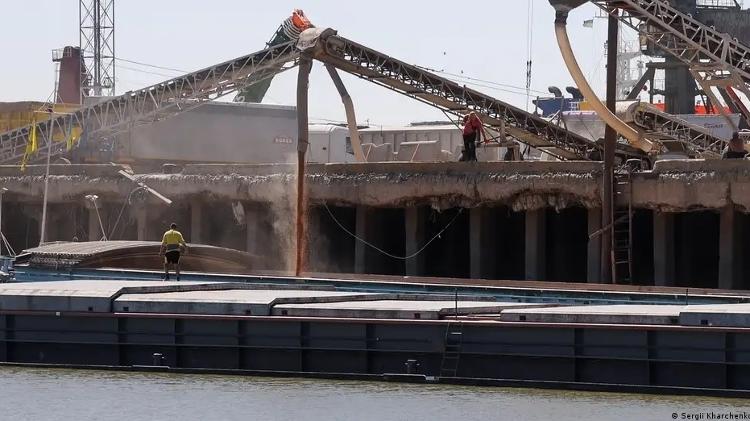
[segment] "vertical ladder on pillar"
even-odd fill
[[[613,278],[617,284],[632,284],[632,221],[633,217],[632,202],[631,173],[627,171],[620,172],[616,170],[615,175],[615,203],[613,219],[613,239],[614,245],[612,250],[613,256]],[[622,203],[623,199],[627,202],[624,206]]]
[[[463,340],[463,323],[449,323],[446,327],[444,345],[444,350],[441,364],[440,377],[456,377],[458,368]]]

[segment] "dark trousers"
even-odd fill
[[[469,134],[464,134],[463,137],[464,147],[464,151],[461,158],[462,161],[477,161],[476,150],[476,141],[478,133],[476,132]]]

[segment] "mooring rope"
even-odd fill
[[[336,217],[335,217],[326,203],[323,203],[324,206],[332,220],[347,234],[355,239],[386,256],[399,260],[409,260],[419,255],[434,241],[438,238],[453,224],[463,211],[463,208],[460,208],[454,217],[434,236],[428,241],[417,251],[407,256],[398,256],[388,252],[378,247],[359,237],[346,228],[343,224],[340,223]]]

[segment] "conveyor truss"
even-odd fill
[[[563,160],[586,160],[591,152],[599,146],[588,138],[575,134],[556,124],[497,99],[435,74],[418,66],[408,64],[339,36],[333,30],[313,28],[317,36],[301,50],[296,41],[270,46],[264,50],[159,83],[155,85],[85,106],[70,114],[52,115],[47,120],[0,134],[0,163],[13,164],[22,160],[33,135],[38,145],[35,156],[41,158],[47,155],[57,156],[66,153],[66,142],[59,141],[80,132],[80,140],[106,139],[140,125],[162,120],[274,76],[295,66],[301,54],[310,54],[317,60],[369,81],[460,117],[472,111],[478,113],[486,125],[502,136],[512,138]],[[669,31],[649,32],[649,36],[659,45],[688,62],[701,65],[693,69],[716,84],[721,73],[725,81],[747,95],[746,81],[750,79],[743,65],[750,55],[747,48],[725,35],[720,34],[671,9],[661,0],[624,0],[620,1],[593,1],[599,6],[610,10],[609,6],[625,7],[626,13],[618,14],[619,18],[637,29],[639,22],[645,20],[652,26],[669,27]],[[725,143],[703,129],[657,110],[642,107],[635,119],[640,129],[658,132],[667,139],[684,143],[695,156],[717,156]],[[618,144],[618,154],[621,158],[644,157],[644,153],[627,145]],[[701,38],[696,41],[683,41],[696,34]],[[719,45],[723,52],[716,52]]]
[[[637,31],[650,42],[660,49],[688,65],[692,74],[710,100],[712,104],[721,104],[719,97],[727,101],[731,109],[742,114],[745,121],[750,121],[750,113],[738,92],[750,100],[750,47],[744,45],[729,34],[717,31],[713,26],[705,25],[688,14],[682,13],[665,0],[591,0],[591,2],[606,12],[616,17],[624,24]],[[719,153],[725,144],[701,137],[697,143],[714,153]],[[726,116],[730,126],[735,126],[734,122]],[[721,113],[725,113],[723,107],[717,106]],[[661,120],[667,116],[658,116]]]

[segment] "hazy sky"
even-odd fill
[[[511,91],[522,92],[525,84],[525,65],[527,58],[527,34],[528,0],[503,0],[467,2],[382,0],[370,2],[331,0],[327,1],[279,0],[264,2],[249,0],[116,0],[116,55],[121,58],[188,71],[194,70],[262,49],[265,43],[294,7],[303,8],[315,26],[336,28],[340,35],[404,61],[470,77],[520,87]],[[2,0],[2,24],[0,28],[0,49],[4,58],[0,67],[0,101],[45,100],[53,90],[54,70],[50,51],[68,45],[78,45],[78,0]],[[354,100],[359,121],[382,125],[396,125],[414,121],[446,118],[439,111],[345,74],[345,82]],[[573,83],[564,67],[553,33],[554,11],[546,0],[531,0],[533,4],[532,35],[533,89],[545,92],[548,85],[567,86]],[[604,75],[603,45],[606,35],[606,19],[595,19],[594,29],[582,27],[583,21],[598,15],[595,6],[587,5],[573,12],[569,20],[570,36],[579,61],[596,89],[603,91]],[[318,63],[311,77],[311,117],[318,119],[344,120],[343,106],[326,72]],[[179,74],[171,71],[117,62],[117,93],[141,88]],[[264,102],[294,104],[296,71],[290,71],[275,80]],[[476,89],[525,108],[526,95],[499,90],[496,85],[472,86]]]

